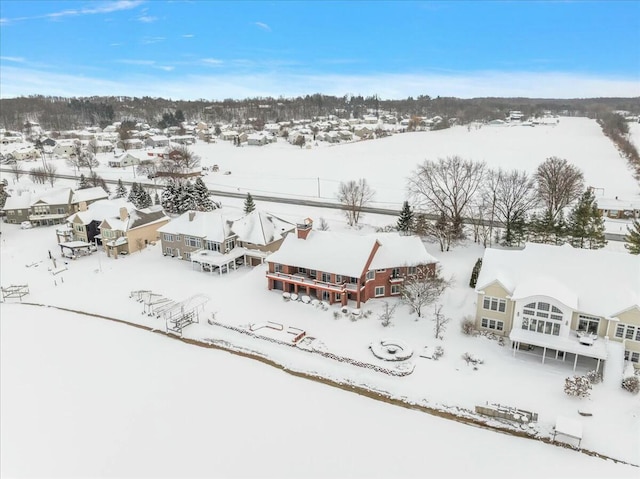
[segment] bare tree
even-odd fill
[[[14,177],[16,182],[18,182],[23,173],[22,174],[21,165],[17,160],[9,166],[12,174]]]
[[[463,214],[481,185],[484,176],[485,166],[484,162],[475,162],[471,160],[464,160],[458,156],[452,156],[434,161],[424,161],[409,179],[408,189],[416,204],[429,213],[452,219],[455,237],[463,237],[462,225]]]
[[[401,288],[401,298],[404,303],[410,306],[413,311],[417,314],[418,318],[422,317],[422,308],[427,305],[434,303],[452,283],[452,279],[444,279],[439,268],[432,274],[420,274],[406,279]]]
[[[576,167],[568,163],[566,159],[562,159],[554,156],[546,159],[543,163],[539,165],[534,176],[537,186],[537,191],[540,199],[544,204],[547,212],[551,218],[555,220],[559,212],[576,200],[579,199],[584,190],[584,180],[582,172]]]
[[[339,202],[343,205],[349,226],[357,226],[361,216],[362,208],[374,199],[375,193],[363,177],[357,181],[352,180],[347,182],[341,182],[339,186],[337,197]]]
[[[177,166],[185,171],[190,171],[200,166],[201,158],[190,150],[188,147],[183,145],[176,148],[171,151],[171,160],[175,162]]]
[[[422,226],[423,234],[428,237],[438,242],[440,247],[440,252],[449,251],[456,239],[455,228],[453,221],[451,218],[441,214],[437,220],[433,221],[426,220]]]
[[[43,170],[46,176],[46,180],[48,180],[51,186],[52,188],[57,178],[56,176],[57,168],[55,165],[50,162],[44,164]]]
[[[538,198],[536,194],[535,184],[532,178],[524,171],[513,170],[509,172],[499,171],[494,175],[498,178],[495,200],[495,207],[496,217],[500,222],[504,224],[505,232],[504,241],[506,245],[511,246],[514,240],[514,224],[525,218],[532,208],[536,206],[538,202]]]
[[[138,175],[145,176],[150,179],[154,179],[154,183],[159,169],[158,165],[155,161],[151,160],[142,160],[138,166],[137,165],[136,171]]]
[[[378,317],[381,321],[382,326],[386,327],[390,325],[396,309],[398,305],[398,303],[391,305],[386,301],[384,303],[383,310],[379,313]]]
[[[55,182],[57,179],[56,175],[57,167],[51,163],[45,163],[44,166],[31,169],[30,174],[30,178],[34,183],[43,184],[48,181],[53,188]]]
[[[451,320],[451,318],[445,316],[442,312],[443,304],[439,304],[434,306],[434,319],[433,317],[434,325],[434,331],[436,339],[443,339],[443,334],[446,329],[447,325]]]
[[[502,169],[496,170],[489,170],[485,176],[481,193],[481,201],[487,210],[488,215],[489,233],[488,231],[489,246],[492,246],[493,231],[496,214],[496,207],[498,186],[501,181]],[[486,247],[486,242],[484,246]]]

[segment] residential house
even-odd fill
[[[125,207],[121,207],[117,216],[106,218],[99,225],[102,242],[108,257],[116,258],[120,255],[130,254],[143,249],[150,243],[155,242],[158,238],[158,229],[169,222],[170,218],[166,215],[160,206],[153,206],[149,208],[129,210]]]
[[[161,135],[155,135],[148,138],[145,143],[148,147],[156,148],[169,147],[170,145],[170,140],[168,137]]]
[[[72,211],[78,211],[83,210],[93,203],[100,200],[104,200],[108,198],[108,193],[101,187],[92,187],[90,188],[79,189],[74,191],[71,199]]]
[[[578,360],[591,362],[595,361],[598,369],[602,360],[622,361],[622,356],[638,367],[640,363],[640,257],[624,253],[540,244],[527,244],[523,250],[486,249],[476,287],[477,296],[476,325],[478,329],[492,332],[510,338],[514,353],[522,349],[539,351],[543,361],[572,360],[575,369]]]
[[[268,257],[267,287],[285,292],[305,294],[332,303],[348,304],[348,301],[354,301],[357,307],[372,298],[399,297],[403,283],[411,277],[434,273],[437,260],[429,254],[418,236],[402,236],[396,233],[385,233],[361,235],[312,230],[312,220],[307,219],[296,227],[297,234],[287,235],[278,251]]]
[[[89,205],[83,204],[81,209],[67,218],[67,222],[69,227],[67,230],[61,229],[57,231],[59,242],[76,241],[91,243],[102,244],[102,239],[100,225],[105,219],[117,217],[120,215],[121,208],[125,208],[130,215],[135,210],[135,206],[131,203],[122,198],[110,200],[106,199],[99,200]]]
[[[189,211],[159,229],[163,255],[190,261],[204,271],[224,273],[236,268],[240,264],[258,265],[264,262],[265,258],[279,247],[287,233],[294,229],[295,225],[268,213],[256,210],[239,218],[225,209],[218,209],[208,212]]]
[[[260,133],[255,133],[248,135],[247,139],[248,145],[253,146],[262,146],[266,144],[267,144],[268,140],[266,136],[264,134]]]
[[[40,152],[32,146],[25,146],[15,150],[11,152],[13,159],[17,161],[27,161],[36,160],[40,158],[41,156]]]
[[[31,204],[31,194],[27,191],[19,191],[6,198],[3,210],[5,213],[5,222],[12,224],[20,224],[25,221],[27,221],[31,212],[30,208]]]
[[[69,157],[76,152],[77,144],[75,140],[58,140],[53,148],[53,153],[58,156],[63,157]]]
[[[611,198],[607,198],[601,197],[597,198],[597,203],[598,209],[601,215],[606,218],[631,220],[640,218],[640,196],[636,196],[620,199],[619,197]]]
[[[123,168],[131,166],[140,164],[140,160],[138,157],[126,152],[122,154],[109,159],[107,164],[111,167],[118,168]]]
[[[64,188],[59,188],[47,191],[37,196],[30,204],[28,220],[35,226],[60,224],[64,222],[69,215],[73,212],[71,201],[73,194],[73,189],[66,187]]]
[[[117,146],[121,149],[126,150],[132,150],[143,149],[145,145],[141,139],[135,138],[130,138],[132,139],[127,139],[123,141],[118,142]]]

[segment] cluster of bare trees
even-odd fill
[[[53,187],[57,177],[56,178],[57,167],[51,163],[44,163],[43,166],[36,167],[30,170],[30,178],[34,183],[39,184],[44,184],[48,182]]]
[[[366,179],[362,178],[357,181],[353,180],[346,182],[341,182],[338,189],[337,197],[338,201],[342,204],[347,220],[349,226],[357,226],[362,214],[362,208],[372,201],[375,196],[375,191],[368,185]]]
[[[536,238],[552,235],[563,219],[563,213],[569,205],[578,200],[584,191],[583,173],[564,159],[553,157],[546,159],[532,175],[520,170],[488,169],[485,163],[452,156],[433,161],[428,160],[421,164],[411,176],[408,185],[409,194],[417,211],[414,220],[414,232],[437,239],[442,251],[448,251],[453,244],[465,236],[463,223],[467,221],[472,227],[474,240],[486,246],[497,240],[508,246],[519,245],[528,233],[535,234]]]
[[[75,146],[73,152],[66,161],[67,165],[75,170],[77,174],[81,168],[87,168],[91,174],[96,167],[100,164],[96,157],[96,142],[90,142],[87,146],[87,148],[83,148],[78,141]]]

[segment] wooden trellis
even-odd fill
[[[0,288],[2,295],[2,300],[5,301],[6,299],[19,298],[21,302],[23,296],[29,295],[29,290],[28,285],[12,285],[5,287]]]

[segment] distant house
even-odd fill
[[[31,212],[30,208],[31,204],[31,194],[27,191],[19,192],[8,197],[7,198],[3,210],[5,213],[5,222],[12,224],[19,224],[25,221],[27,221]]]
[[[69,157],[76,152],[77,145],[76,141],[72,140],[59,140],[53,148],[53,153],[58,156],[65,157]]]
[[[338,132],[334,131],[330,131],[324,134],[324,141],[326,141],[330,143],[338,143],[340,140],[340,136]]]
[[[223,209],[207,212],[189,211],[159,229],[163,255],[190,261],[202,271],[225,273],[241,264],[257,265],[263,263],[268,254],[277,249],[286,235],[295,228],[295,225],[268,213],[256,210],[239,218]]]
[[[247,139],[248,145],[253,146],[262,146],[266,144],[267,144],[268,140],[266,136],[264,134],[260,133],[255,133],[248,135]]]
[[[267,289],[307,295],[332,303],[347,305],[349,301],[354,301],[357,307],[372,298],[399,297],[402,285],[407,279],[417,275],[434,274],[437,260],[429,254],[418,236],[402,236],[396,233],[385,233],[365,235],[347,234],[312,230],[312,221],[308,219],[296,226],[297,234],[287,235],[278,251],[268,257]]]
[[[220,134],[220,138],[224,140],[230,141],[238,137],[239,133],[237,131],[233,130],[225,130],[227,131],[222,131]]]
[[[122,198],[111,200],[105,199],[97,201],[75,213],[68,217],[67,221],[70,227],[71,237],[62,234],[62,241],[59,234],[59,242],[75,241],[102,244],[102,239],[100,225],[106,219],[120,216],[120,208],[126,208],[130,215],[135,209],[134,205]]]
[[[92,187],[88,188],[75,190],[72,195],[71,202],[72,208],[75,212],[84,209],[96,201],[103,200],[108,198],[108,193],[101,187]]]
[[[158,205],[150,208],[129,210],[125,207],[121,207],[117,216],[106,218],[99,225],[103,245],[108,256],[116,258],[120,255],[130,254],[143,249],[150,243],[155,242],[158,238],[158,229],[171,220]]]
[[[640,218],[640,196],[635,197],[621,198],[617,197],[613,198],[597,198],[597,203],[598,209],[601,215],[606,218],[619,219],[625,219],[630,220]]]
[[[168,137],[161,135],[157,135],[147,138],[146,143],[145,141],[146,146],[154,148],[165,147],[169,147],[170,143],[170,139]]]
[[[130,138],[132,139],[127,139],[118,143],[118,148],[125,150],[130,150],[143,149],[145,144],[144,143],[141,139],[135,138]]]
[[[571,360],[575,369],[578,359],[596,360],[596,369],[603,360],[620,361],[624,358],[640,368],[640,257],[623,253],[539,244],[527,244],[523,250],[486,249],[476,287],[477,295],[476,325],[478,329],[509,337],[515,355],[518,350],[537,350],[543,361]]]
[[[140,165],[140,159],[132,154],[126,152],[120,155],[109,159],[107,164],[111,167],[118,168],[122,168],[134,165]]]

